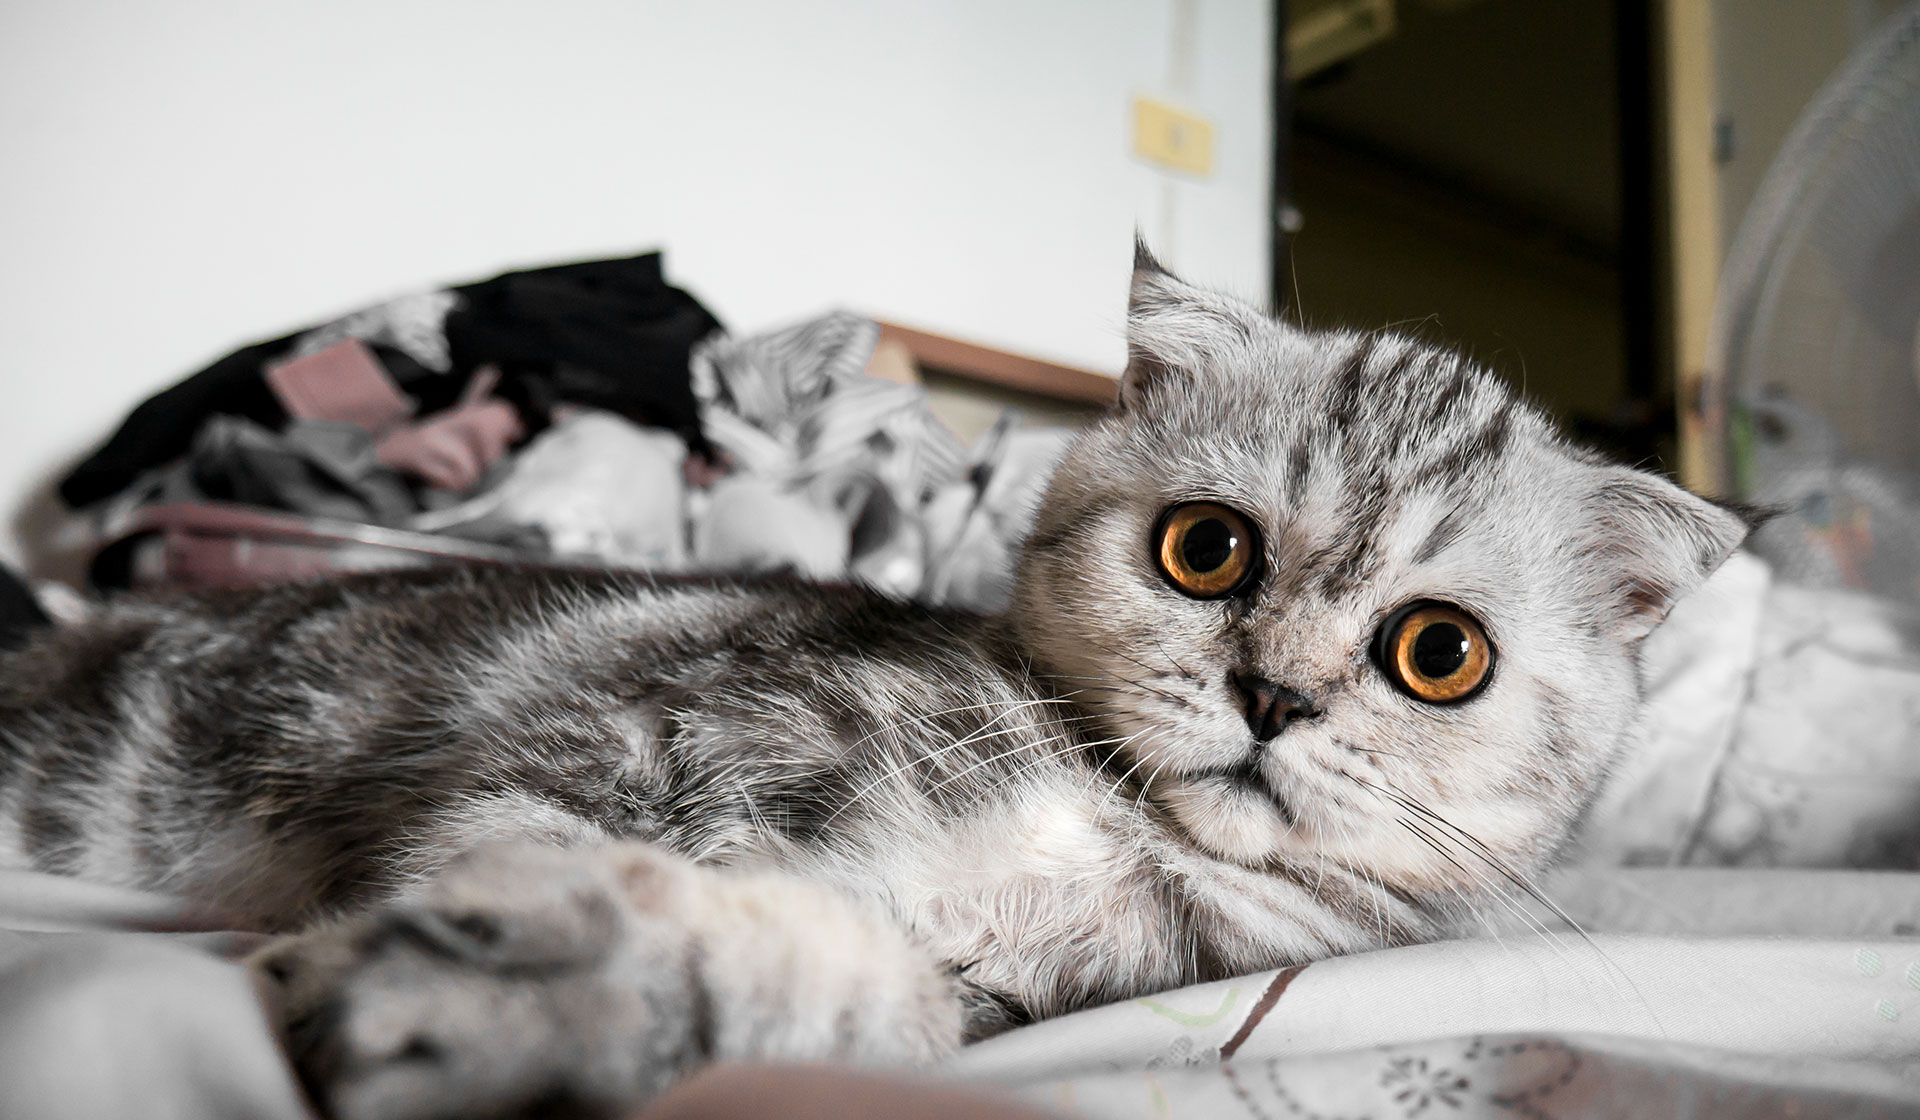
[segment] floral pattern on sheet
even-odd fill
[[[1276,1060],[1261,1063],[1252,1076],[1227,1066],[1222,1071],[1238,1104],[1255,1120],[1282,1115],[1307,1120],[1328,1120],[1383,1116],[1409,1120],[1501,1110],[1520,1117],[1549,1118],[1583,1069],[1583,1054],[1555,1040],[1498,1039],[1475,1038],[1385,1049],[1357,1056],[1355,1076],[1329,1078],[1325,1070],[1304,1068],[1301,1063]]]
[[[1764,1120],[1813,1117],[1853,1120],[1913,1115],[1913,1103],[1882,1093],[1859,1093],[1836,1083],[1788,1085],[1739,1059],[1712,1053],[1623,1046],[1615,1040],[1476,1036],[1346,1052],[1235,1062],[1210,1069],[1101,1074],[1029,1089],[1024,1094],[1037,1103],[1086,1117],[1195,1117],[1254,1120],[1567,1120],[1601,1115],[1640,1116],[1691,1120],[1734,1116]]]
[[[1895,937],[1744,937],[1699,928],[1668,934],[1596,932],[1586,939],[1492,938],[1381,950],[1127,1001],[1036,1024],[971,1047],[952,1064],[955,1076],[995,1081],[1050,1106],[1088,1117],[1244,1117],[1254,1120],[1486,1118],[1549,1120],[1593,1115],[1596,1102],[1631,1102],[1606,1116],[1920,1116],[1920,941]],[[1619,898],[1692,900],[1734,927],[1784,908],[1808,909],[1803,873],[1696,870],[1627,877]],[[1888,914],[1920,911],[1920,874],[1827,873],[1829,891],[1811,902],[1824,922],[1864,931],[1883,927]]]

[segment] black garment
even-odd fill
[[[593,406],[621,414],[636,422],[667,428],[683,436],[696,451],[707,453],[688,371],[693,346],[721,327],[717,319],[691,295],[664,282],[659,252],[625,259],[589,262],[504,274],[492,280],[454,289],[462,299],[446,320],[446,335],[455,368],[469,369],[492,362],[503,371],[503,384],[534,382],[546,399]]]
[[[299,336],[295,334],[249,346],[228,356],[138,405],[107,442],[60,480],[58,493],[69,506],[81,507],[111,496],[131,484],[143,472],[187,454],[204,421],[215,415],[238,416],[275,430],[287,423],[287,413],[264,380],[263,368],[288,351]]]
[[[372,348],[397,384],[419,402],[421,416],[453,406],[479,365],[495,363],[503,372],[496,394],[517,407],[530,437],[545,425],[551,404],[570,402],[605,408],[637,421],[674,429],[705,454],[690,383],[689,360],[693,346],[721,325],[692,295],[665,283],[660,252],[522,271],[451,289],[461,298],[443,324],[453,367],[446,372],[430,370],[399,350],[374,342]],[[273,431],[285,428],[290,418],[265,381],[263,372],[293,350],[303,332],[240,349],[138,406],[107,442],[60,481],[59,494],[71,506],[85,506],[116,494],[147,471],[186,455],[204,424],[215,415],[241,417]]]

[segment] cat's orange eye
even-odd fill
[[[1194,502],[1173,507],[1160,519],[1157,536],[1157,559],[1162,572],[1171,585],[1184,594],[1197,598],[1218,598],[1243,589],[1257,573],[1259,556],[1258,536],[1245,516],[1226,506],[1210,502]]]
[[[1462,609],[1443,603],[1422,600],[1402,608],[1382,626],[1376,652],[1378,663],[1391,682],[1415,699],[1430,703],[1448,703],[1467,699],[1482,687],[1490,675],[1494,660],[1493,648],[1482,626]]]

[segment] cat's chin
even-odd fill
[[[1248,787],[1209,776],[1195,779],[1170,779],[1156,784],[1153,795],[1195,845],[1217,858],[1253,867],[1298,848],[1301,840],[1294,823],[1290,822],[1271,798]]]

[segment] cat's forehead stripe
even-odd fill
[[[1456,540],[1464,530],[1468,507],[1457,504],[1437,521],[1413,554],[1414,562],[1422,564],[1430,562]]]
[[[1439,424],[1449,417],[1453,409],[1458,407],[1471,382],[1471,373],[1464,363],[1456,358],[1451,367],[1451,375],[1446,386],[1436,394],[1427,417],[1427,422],[1430,426]]]
[[[1379,335],[1367,335],[1342,359],[1326,380],[1324,422],[1328,427],[1341,428],[1354,423],[1366,398],[1369,385],[1379,375],[1370,375],[1368,369],[1379,342]]]
[[[1279,476],[1280,518],[1297,531],[1276,535],[1275,545],[1289,539],[1296,550],[1292,556],[1275,556],[1276,568],[1293,570],[1289,591],[1309,586],[1327,597],[1345,594],[1375,579],[1395,555],[1427,563],[1465,534],[1465,506],[1476,505],[1473,482],[1510,449],[1528,411],[1503,385],[1456,355],[1391,335],[1371,334],[1359,338],[1305,387],[1305,421],[1276,430],[1287,442],[1277,458],[1286,464]],[[1398,526],[1414,494],[1442,495],[1449,513],[1431,521],[1431,502],[1414,503],[1422,512],[1410,525]],[[1385,548],[1399,530],[1421,542],[1413,548]]]
[[[1499,405],[1481,427],[1470,435],[1461,437],[1416,474],[1414,483],[1453,486],[1469,476],[1477,467],[1500,456],[1507,448],[1513,433],[1514,414],[1519,405],[1510,400]]]

